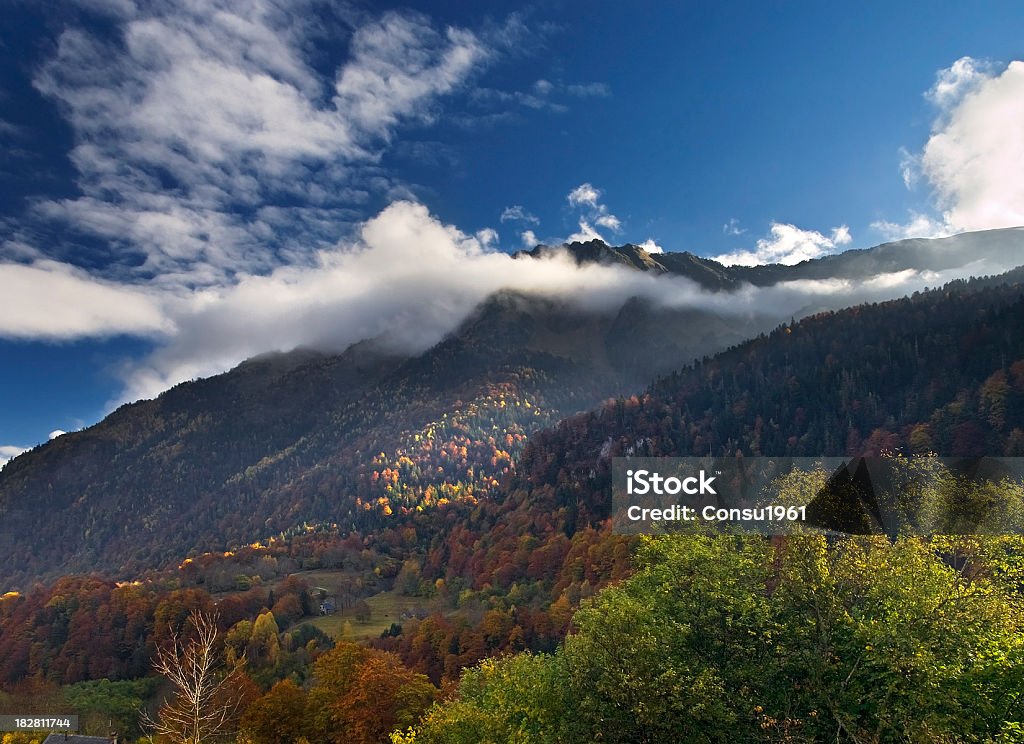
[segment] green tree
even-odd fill
[[[635,576],[600,593],[576,613],[572,623],[578,628],[555,656],[488,662],[465,675],[454,700],[432,708],[416,730],[393,734],[394,742],[462,743],[471,741],[564,742],[860,742],[1019,741],[1024,683],[1024,606],[1010,584],[1019,569],[1011,543],[997,550],[980,538],[863,537],[834,540],[808,535],[774,539],[696,534],[644,539]]]
[[[393,733],[392,739],[395,744],[414,742],[421,744],[478,744],[482,742],[529,742],[538,744],[568,741],[572,707],[565,683],[566,670],[561,656],[521,654],[501,659],[488,659],[463,674],[456,699],[442,704],[436,704],[426,713],[417,730],[409,729]]]
[[[273,666],[279,661],[280,653],[279,628],[273,612],[267,611],[259,615],[253,624],[248,644],[248,660],[256,666]]]

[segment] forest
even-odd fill
[[[793,322],[661,378],[641,394],[621,397],[520,439],[491,440],[479,427],[512,403],[536,405],[499,387],[445,417],[444,454],[413,437],[397,458],[383,452],[362,474],[392,509],[367,498],[374,521],[307,524],[237,548],[189,555],[129,580],[73,575],[0,597],[0,712],[76,711],[93,733],[113,724],[128,740],[145,740],[144,712],[155,721],[181,696],[168,675],[156,673],[163,654],[191,649],[204,622],[213,623],[211,678],[221,683],[210,705],[226,707],[221,728],[201,739],[246,742],[659,742],[664,741],[1023,742],[1024,545],[1018,537],[713,537],[699,532],[668,538],[627,538],[610,532],[610,466],[612,457],[679,455],[1024,455],[1024,294],[1020,271],[1002,277],[961,281],[900,300],[825,313]],[[315,624],[323,598],[311,578],[325,568],[345,573],[339,615],[354,622],[368,600],[383,595],[417,598],[429,610],[402,617],[365,642],[342,630],[331,637]],[[436,457],[489,478],[487,488],[470,493],[430,493],[418,478]],[[170,731],[156,740],[187,741],[186,733]]]

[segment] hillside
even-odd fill
[[[568,539],[592,531],[607,534],[611,502],[610,469],[613,456],[763,455],[768,456],[844,456],[896,451],[957,456],[1024,456],[1024,268],[997,277],[958,282],[908,298],[825,313],[787,325],[660,379],[643,394],[621,398],[535,434],[522,453],[504,499],[475,512],[473,520],[454,526],[447,540],[435,543],[426,565],[449,581],[460,578],[477,586],[509,586],[534,576],[538,556],[551,549],[550,565],[561,566],[571,547]],[[517,549],[525,534],[535,541],[533,551]],[[586,539],[597,546],[601,539],[592,535]]]
[[[179,385],[155,399],[123,406],[97,425],[62,436],[13,460],[0,473],[0,508],[9,549],[0,554],[0,588],[16,588],[69,573],[93,571],[124,578],[206,551],[220,551],[318,523],[371,533],[402,516],[460,500],[471,504],[494,495],[532,433],[614,397],[628,397],[658,377],[776,326],[791,315],[793,302],[751,301],[747,288],[828,276],[860,281],[909,267],[924,275],[964,264],[1006,263],[1020,246],[1019,230],[1004,230],[931,241],[905,241],[788,266],[728,267],[687,254],[651,254],[636,246],[611,247],[597,241],[562,246],[577,262],[616,264],[627,270],[690,278],[719,299],[719,303],[674,305],[637,296],[618,307],[586,310],[568,300],[506,292],[491,296],[443,342],[416,357],[394,351],[386,337],[364,341],[337,355],[307,349],[257,357],[224,374]],[[687,444],[697,451],[729,447],[730,439],[752,453],[781,448],[793,435],[779,417],[764,416],[736,432],[704,434]],[[805,449],[843,450],[848,436],[836,420],[820,421],[813,432],[794,435]],[[763,381],[747,380],[731,392],[739,406],[763,387]],[[809,307],[843,305],[850,297],[824,295],[798,300]],[[541,247],[518,260],[540,259],[549,249]],[[668,282],[661,294],[687,290]],[[857,360],[838,366],[854,374]]]
[[[462,667],[505,651],[555,651],[580,603],[631,572],[635,539],[610,534],[609,460],[615,455],[734,454],[854,455],[889,449],[943,453],[1024,455],[1024,269],[989,279],[957,282],[901,300],[822,314],[775,330],[663,378],[642,394],[622,397],[535,433],[484,498],[455,498],[448,507],[357,520],[366,530],[346,536],[344,527],[290,535],[269,545],[203,556],[136,585],[70,577],[0,604],[9,621],[0,628],[0,651],[12,683],[27,673],[66,683],[105,674],[132,675],[143,669],[154,642],[151,618],[212,602],[206,591],[217,592],[226,628],[268,608],[283,625],[309,615],[300,581],[325,582],[314,569],[330,568],[345,576],[352,600],[386,589],[437,611],[425,618],[405,617],[372,643],[437,683],[457,678]],[[494,338],[489,318],[502,317],[502,329],[523,298],[502,298],[465,327],[462,341],[444,347],[466,365],[473,338]],[[427,374],[429,359],[399,362],[390,375],[411,365],[420,370],[418,394],[447,384]],[[103,668],[84,668],[81,650],[98,627],[110,643],[89,657]],[[411,467],[391,487],[391,505],[418,482]],[[287,369],[291,365],[277,358],[256,362],[247,372]],[[121,629],[122,604],[142,619]],[[293,571],[285,583],[298,599],[268,584]],[[307,478],[334,477],[329,465],[313,469]],[[531,344],[528,324],[518,327],[520,348]],[[542,390],[541,382],[516,382],[516,390]],[[461,382],[476,379],[468,367],[443,365],[465,371]],[[361,394],[362,401],[374,401],[372,385]],[[265,664],[259,669],[270,678],[279,672]],[[234,520],[245,523],[246,511],[235,509]],[[232,601],[224,600],[225,587],[235,587]],[[316,356],[302,364],[329,364]]]
[[[220,376],[179,385],[155,399],[123,406],[97,425],[58,438],[13,460],[0,473],[0,506],[13,541],[0,557],[0,585],[11,588],[68,573],[95,571],[126,578],[200,552],[228,549],[311,523],[339,524],[342,529],[374,530],[394,514],[487,495],[507,473],[530,433],[612,397],[637,390],[654,375],[724,347],[775,321],[757,317],[725,320],[699,311],[657,309],[638,299],[608,314],[583,311],[554,300],[504,293],[490,298],[450,337],[421,356],[408,357],[387,351],[386,339],[358,344],[339,356],[304,350],[255,358]]]

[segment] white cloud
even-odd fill
[[[649,239],[638,245],[650,254],[659,254],[664,253],[664,249],[652,239]]]
[[[697,307],[729,314],[767,313],[773,317],[787,317],[818,297],[833,296],[844,302],[863,290],[860,286],[824,287],[796,285],[764,291],[748,287],[735,294],[705,292],[689,279],[639,272],[622,266],[580,265],[559,250],[539,260],[515,259],[436,219],[420,204],[398,201],[364,224],[356,241],[319,252],[316,266],[281,267],[264,276],[243,276],[234,287],[198,289],[189,296],[169,298],[165,307],[175,329],[162,346],[147,358],[123,367],[124,395],[116,403],[157,394],[177,382],[220,372],[255,354],[301,346],[335,351],[370,337],[410,353],[431,347],[459,324],[485,297],[504,289],[554,296],[587,309],[613,313],[630,297],[643,297],[663,307]],[[641,246],[653,253],[661,248],[650,239]],[[581,224],[584,238],[589,225]]]
[[[589,183],[583,183],[570,191],[567,197],[570,206],[588,206],[596,209],[598,206],[598,201],[602,193]]]
[[[991,65],[965,56],[954,62],[950,67],[939,71],[936,75],[936,81],[931,89],[925,93],[925,97],[943,110],[949,110],[960,103],[966,95],[976,90],[990,78]]]
[[[500,222],[519,222],[527,224],[539,224],[539,219],[534,215],[529,212],[521,205],[512,205],[504,209],[500,217]]]
[[[578,223],[578,231],[570,235],[565,241],[566,243],[581,242],[588,242],[594,240],[599,240],[604,241],[603,236],[595,230],[593,226],[583,219],[580,219]]]
[[[852,239],[848,227],[844,225],[833,229],[830,237],[814,230],[804,230],[791,224],[772,222],[770,229],[770,237],[758,239],[754,250],[738,251],[722,254],[712,258],[717,261],[726,265],[752,266],[773,263],[791,265],[830,254],[839,246],[850,243]]]
[[[526,90],[504,90],[480,87],[471,91],[471,98],[474,103],[484,108],[498,106],[517,105],[536,110],[546,110],[563,114],[571,108],[564,102],[567,98],[584,99],[610,96],[610,89],[605,83],[566,84],[541,78],[537,80]]]
[[[449,27],[443,36],[434,31],[426,17],[389,12],[379,21],[359,28],[352,39],[353,58],[341,71],[336,86],[335,107],[365,132],[386,138],[402,117],[428,114],[422,105],[439,95],[448,93],[465,80],[475,67],[489,55],[474,33],[467,30]]]
[[[56,429],[51,431],[48,436],[48,440],[52,440],[57,438],[67,433],[66,431],[60,429]]]
[[[532,86],[535,93],[542,96],[550,94],[555,87],[553,83],[545,79],[538,79]]]
[[[589,310],[613,312],[631,297],[642,297],[664,307],[698,307],[727,314],[764,314],[779,318],[869,298],[882,298],[938,282],[932,277],[902,276],[865,282],[799,283],[759,290],[748,286],[736,293],[707,293],[687,279],[638,272],[621,266],[579,265],[559,250],[540,260],[516,259],[492,248],[489,231],[473,237],[439,221],[420,204],[399,200],[362,225],[358,238],[317,252],[314,263],[279,267],[265,274],[241,274],[233,285],[179,290],[152,287],[144,294],[137,287],[98,282],[59,264],[14,268],[41,273],[0,287],[2,297],[11,286],[22,293],[15,305],[34,302],[41,337],[61,338],[107,332],[152,334],[159,347],[144,359],[126,362],[119,371],[125,388],[114,404],[158,394],[177,382],[221,372],[259,353],[305,346],[334,352],[364,339],[375,339],[407,352],[424,351],[454,329],[485,298],[502,289],[551,295]],[[845,232],[838,228],[831,238],[781,225],[774,238],[778,244],[788,235],[812,236],[814,242],[842,240]],[[641,246],[653,252],[661,247],[649,240]],[[524,230],[523,237],[535,244],[537,239]]]
[[[540,243],[535,233],[531,230],[525,230],[520,235],[521,240],[524,247],[531,249],[535,247]]]
[[[258,353],[302,346],[338,350],[363,339],[376,338],[405,350],[418,351],[432,346],[469,314],[485,297],[502,288],[549,294],[592,308],[613,308],[635,295],[662,297],[671,302],[698,302],[699,289],[684,279],[673,285],[652,284],[654,277],[620,267],[580,266],[562,253],[543,260],[517,260],[432,217],[423,205],[398,201],[364,224],[357,241],[319,252],[316,266],[282,266],[266,275],[243,276],[231,287],[199,289],[187,296],[165,297],[164,307],[175,328],[164,345],[146,359],[124,367],[125,399],[152,396],[180,381],[216,373]]]
[[[285,263],[309,260],[315,248],[333,244],[346,225],[353,226],[370,190],[388,195],[396,186],[379,167],[380,153],[403,122],[431,122],[437,115],[436,100],[459,89],[495,56],[478,35],[453,26],[439,31],[421,14],[390,12],[358,25],[351,34],[348,57],[332,72],[313,65],[315,36],[342,30],[318,28],[323,14],[305,11],[306,0],[286,11],[270,0],[204,2],[109,5],[108,11],[118,16],[118,34],[101,37],[73,27],[61,33],[55,55],[34,77],[37,88],[59,104],[74,129],[77,144],[70,155],[83,196],[37,205],[36,218],[109,240],[119,264],[115,270],[192,286],[229,283],[237,272],[266,271]]]
[[[595,225],[616,232],[620,232],[623,225],[617,216],[609,212],[608,208],[600,201],[602,192],[590,183],[585,182],[571,190],[567,196],[567,200],[570,206],[578,209],[581,213],[578,220],[579,231],[567,237],[566,242],[584,242],[595,239],[605,241],[604,237],[596,230]]]
[[[934,189],[945,222],[957,231],[975,230],[1024,225],[1024,69],[1024,62],[1015,61],[1000,75],[985,79],[963,97],[949,114],[948,122],[928,140],[921,157],[921,170]]]
[[[871,227],[878,232],[887,240],[899,240],[917,237],[944,237],[953,233],[947,224],[923,214],[911,212],[909,221],[905,223],[897,223],[883,220],[871,223]]]
[[[475,233],[475,237],[482,247],[486,249],[489,249],[497,245],[499,238],[498,232],[491,228],[483,228]]]
[[[0,337],[21,338],[65,339],[120,334],[151,335],[172,332],[173,324],[165,317],[159,299],[137,287],[120,285],[91,277],[84,271],[66,264],[43,260],[27,265],[12,263],[0,263],[0,296],[4,297],[4,309],[0,311]]]
[[[906,188],[910,190],[915,188],[920,179],[920,157],[909,152],[906,148],[900,147],[900,161],[899,168],[902,179]]]
[[[597,97],[602,98],[611,96],[611,89],[607,84],[599,82],[581,84],[571,84],[566,86],[566,90],[569,94],[580,98]]]
[[[905,225],[882,220],[872,226],[888,237],[932,237],[961,232],[1024,225],[1024,99],[1024,62],[1014,60],[999,73],[989,64],[965,57],[938,73],[936,83],[925,96],[939,108],[930,138],[918,154],[903,152],[900,166],[906,184],[911,188],[919,179],[927,182],[941,217],[913,214]]]
[[[22,453],[26,451],[26,448],[10,445],[0,445],[0,469],[8,462]]]
[[[831,235],[831,241],[834,246],[839,246],[846,245],[852,242],[852,238],[848,226],[844,225],[833,229]]]

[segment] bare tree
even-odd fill
[[[194,609],[187,620],[194,630],[193,634],[172,631],[172,643],[157,650],[153,668],[173,685],[174,690],[160,707],[155,720],[148,715],[144,715],[144,723],[153,733],[164,737],[177,744],[202,744],[231,736],[242,700],[235,686],[238,667],[225,674],[221,669],[215,646],[218,634],[216,616]]]

